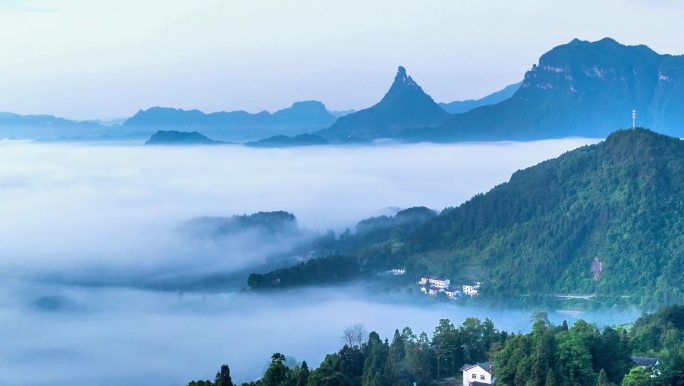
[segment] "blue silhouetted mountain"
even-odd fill
[[[211,139],[197,132],[184,132],[172,130],[160,130],[153,134],[145,143],[145,145],[210,145],[223,144],[226,142],[222,142]]]
[[[341,110],[337,111],[333,110],[329,110],[329,113],[335,117],[338,118],[348,115],[357,111],[353,109],[348,109],[350,110]]]
[[[291,107],[271,113],[265,111],[254,114],[243,111],[205,113],[198,110],[186,110],[171,108],[155,107],[140,111],[124,123],[124,128],[133,129],[200,131],[213,138],[230,141],[245,141],[254,140],[275,135],[296,135],[317,130],[329,126],[337,119],[328,112],[322,103],[315,101],[295,102]]]
[[[417,129],[406,132],[404,137],[416,140],[456,141],[467,140],[524,140],[573,136],[604,137],[617,128],[631,126],[632,109],[637,109],[637,124],[669,135],[684,136],[684,56],[660,55],[646,46],[626,46],[607,38],[594,42],[576,40],[553,49],[542,56],[538,64],[526,73],[520,89],[510,98],[497,104],[477,108],[465,113],[455,115],[441,127],[436,129]]]
[[[369,108],[341,117],[330,127],[315,133],[330,141],[365,141],[387,137],[395,137],[403,130],[408,128],[436,126],[448,120],[449,114],[443,109],[409,76],[403,67],[399,67],[398,71],[392,85],[380,102]]]
[[[109,127],[93,122],[85,121],[75,121],[57,117],[50,115],[21,115],[13,113],[0,112],[0,138],[35,139],[55,139],[61,137],[72,137],[89,136],[93,137],[105,135]]]
[[[312,134],[302,134],[291,137],[283,135],[274,136],[262,140],[245,143],[246,146],[257,147],[290,147],[301,146],[324,145],[330,143],[323,138],[324,137]]]
[[[520,82],[507,86],[503,89],[486,96],[480,99],[472,100],[474,99],[459,101],[455,101],[448,103],[439,103],[440,106],[450,114],[457,114],[466,112],[478,107],[495,104],[503,101],[509,98],[519,89],[523,82]]]

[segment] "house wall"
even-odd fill
[[[478,365],[468,370],[463,371],[463,386],[468,386],[470,382],[479,382],[488,384],[492,384],[491,374]],[[472,378],[474,374],[475,378]]]

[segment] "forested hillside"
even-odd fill
[[[647,304],[684,302],[684,283],[679,279],[684,272],[684,145],[679,139],[654,133],[644,129],[618,131],[599,144],[583,147],[514,174],[509,181],[456,207],[446,209],[437,216],[410,227],[403,223],[393,229],[384,227],[341,239],[339,249],[358,255],[364,265],[381,268],[404,264],[415,273],[445,274],[454,278],[484,280],[482,296],[507,298],[530,294],[573,293],[627,296],[630,302]]]

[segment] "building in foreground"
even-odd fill
[[[469,364],[464,365],[461,369],[463,376],[463,386],[469,386],[490,385],[494,384],[494,380],[493,367],[490,362],[485,362],[471,365]]]

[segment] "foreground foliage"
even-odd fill
[[[564,322],[558,327],[548,322],[543,313],[537,314],[531,332],[527,334],[510,334],[497,330],[489,319],[482,321],[470,317],[457,327],[446,319],[440,320],[430,340],[425,332],[417,335],[409,328],[395,331],[392,341],[382,340],[376,332],[372,332],[363,340],[350,339],[337,353],[327,355],[318,368],[311,370],[306,362],[288,368],[284,354],[275,353],[262,378],[241,386],[391,386],[432,385],[438,380],[454,376],[460,377],[460,366],[489,360],[493,361],[496,385],[515,386],[584,386],[588,385],[659,386],[684,384],[684,306],[660,308],[656,313],[643,315],[630,327],[607,327],[600,331],[596,326],[580,320],[570,327]],[[228,368],[225,364],[216,376],[215,381],[192,381],[188,386],[233,386]],[[660,364],[650,367],[639,367],[632,360],[632,355],[651,356],[659,359]]]

